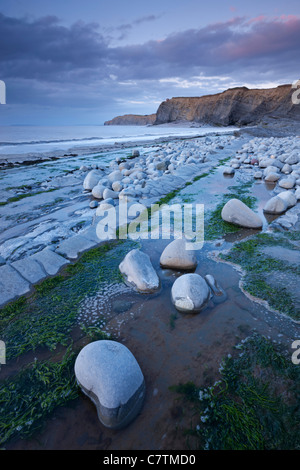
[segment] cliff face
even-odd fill
[[[289,85],[284,85],[271,89],[249,89],[245,87],[229,89],[226,91],[218,94],[187,98],[183,97],[175,98],[162,102],[157,110],[155,124],[160,124],[181,121],[192,121],[196,122],[222,126],[255,124],[265,117],[286,118],[300,121],[300,104],[293,104],[292,99],[292,94],[296,91]]]
[[[153,124],[156,118],[156,114],[146,115],[139,115],[127,114],[129,115],[118,116],[109,121],[105,121],[104,125],[146,125]]]

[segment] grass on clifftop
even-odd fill
[[[183,384],[171,388],[194,404],[196,420],[191,429],[187,430],[188,441],[193,443],[197,449],[216,450],[295,450],[300,448],[300,437],[299,433],[300,419],[299,397],[300,383],[300,370],[299,365],[294,365],[281,348],[265,338],[255,334],[246,341],[236,346],[238,353],[226,358],[220,368],[221,379],[213,385],[205,389],[199,388],[192,383]]]

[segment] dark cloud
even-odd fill
[[[215,23],[202,28],[173,33],[163,39],[135,45],[113,46],[109,35],[102,32],[99,23],[85,23],[80,21],[68,27],[62,25],[57,17],[49,16],[34,20],[23,18],[9,18],[0,13],[0,61],[1,79],[7,81],[7,93],[12,102],[31,100],[37,103],[41,99],[57,100],[58,105],[63,101],[74,104],[86,100],[96,106],[105,97],[113,97],[120,100],[125,96],[133,101],[144,100],[146,91],[153,90],[153,97],[166,92],[167,88],[179,90],[180,80],[192,80],[196,76],[229,76],[232,80],[256,83],[267,80],[275,82],[283,77],[290,77],[291,81],[298,78],[298,65],[297,60],[300,41],[300,18],[292,16],[269,19],[260,17],[251,20],[238,17],[226,22]],[[124,33],[134,26],[158,19],[154,14],[134,20],[131,24],[119,26],[119,31]],[[173,78],[178,78],[177,82],[161,83],[160,79]],[[204,86],[198,91],[210,92]],[[182,90],[188,95],[189,87]],[[28,93],[22,94],[27,85]],[[177,95],[183,95],[182,91],[178,91]]]
[[[133,25],[134,24],[138,25],[145,22],[150,22],[155,21],[160,18],[161,18],[162,14],[160,15],[149,15],[141,17],[133,21]]]
[[[156,21],[157,19],[161,18],[162,14],[160,15],[149,15],[138,18],[130,23],[122,24],[114,28],[110,27],[107,31],[111,34],[115,31],[119,33],[122,33],[116,39],[120,41],[128,37],[128,33],[135,27],[133,26],[138,26],[143,23],[148,22]]]
[[[0,13],[0,56],[1,72],[3,76],[8,78],[25,77],[31,77],[49,80],[71,70],[104,66],[106,61],[108,44],[106,40],[98,31],[98,24],[94,23],[86,24],[80,21],[69,27],[61,26],[57,17],[49,16],[31,22],[26,19],[20,19],[8,18]]]
[[[8,18],[0,14],[1,71],[4,77],[33,77],[47,80],[62,77],[66,74],[77,74],[81,70],[94,69],[102,78],[117,72],[120,78],[152,78],[158,73],[157,78],[178,74],[186,76],[202,68],[209,69],[214,73],[231,71],[233,66],[237,70],[252,63],[260,64],[260,59],[266,60],[278,68],[295,61],[300,41],[300,19],[295,17],[286,17],[268,20],[263,17],[250,21],[243,18],[235,18],[227,22],[213,24],[197,30],[190,30],[172,34],[165,39],[132,46],[111,47],[108,39],[101,34],[97,23],[87,24],[79,21],[69,27],[61,26],[57,17],[49,16],[31,22],[25,19]],[[137,19],[133,23],[139,24],[145,21],[152,21],[158,18],[153,15]],[[125,30],[132,25],[122,25]]]
[[[196,30],[190,30],[173,34],[161,41],[152,41],[142,45],[116,48],[113,52],[121,71],[129,78],[133,78],[135,74],[142,78],[153,77],[154,73],[159,73],[159,77],[177,75],[186,76],[204,71],[215,74],[230,73],[239,73],[253,65],[257,66],[257,76],[267,71],[272,67],[274,74],[284,72],[297,73],[298,66],[295,61],[298,51],[300,40],[300,18],[292,17],[285,17],[271,20],[261,19],[250,22],[243,18],[237,18],[225,23],[219,23]],[[128,64],[132,65],[131,69]]]

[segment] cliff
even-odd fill
[[[129,115],[118,116],[114,118],[111,120],[104,122],[104,125],[134,125],[132,126],[139,125],[149,125],[153,124],[156,118],[156,114],[146,115],[141,115],[127,114]]]
[[[229,89],[221,93],[213,95],[207,95],[199,97],[183,97],[173,98],[162,102],[157,110],[155,124],[159,124],[183,121],[225,126],[232,125],[237,125],[239,126],[259,123],[261,119],[270,117],[279,119],[282,118],[287,118],[300,121],[300,104],[293,104],[292,99],[292,94],[296,91],[289,85],[284,85],[269,89],[249,89],[244,87]]]

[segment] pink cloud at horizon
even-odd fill
[[[296,21],[300,19],[300,17],[295,15],[290,14],[288,15],[283,14],[279,16],[269,17],[268,19],[268,17],[264,15],[260,15],[249,20],[248,23],[249,24],[264,22],[264,21],[267,22],[281,21],[285,22],[287,21],[291,21],[295,20]]]
[[[300,38],[300,17],[293,15],[284,15],[269,19],[262,15],[246,22],[250,29],[243,32],[243,24],[241,29],[233,34],[229,40],[220,46],[218,53],[224,58],[231,60],[251,58],[286,50],[287,51],[295,49],[295,45]]]

